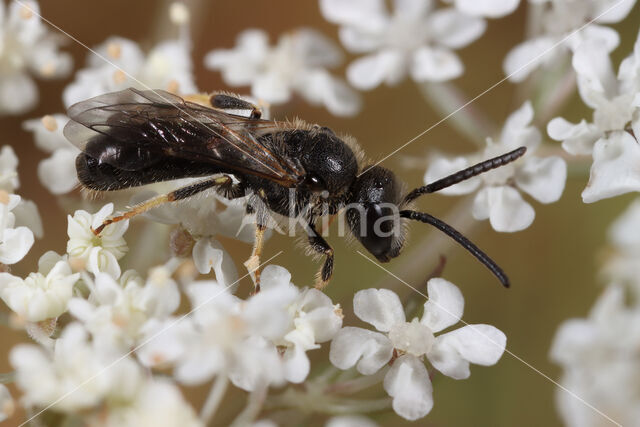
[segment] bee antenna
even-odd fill
[[[405,196],[404,203],[409,202],[424,194],[433,193],[461,182],[493,169],[503,166],[514,161],[526,153],[526,148],[524,146],[510,152],[479,163],[457,172],[434,182],[425,186],[421,187],[415,189]]]
[[[420,212],[409,210],[403,210],[399,213],[401,217],[418,221],[432,225],[453,239],[463,247],[490,270],[498,279],[504,287],[509,287],[510,283],[508,278],[502,269],[486,254],[473,243],[459,232],[452,227],[441,220],[427,213]]]

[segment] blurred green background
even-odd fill
[[[457,225],[507,271],[514,285],[507,291],[468,253],[445,240],[426,225],[412,224],[410,241],[404,255],[384,266],[414,287],[420,287],[438,262],[438,253],[448,256],[443,276],[461,287],[466,301],[465,322],[493,324],[506,333],[508,350],[555,380],[560,370],[548,361],[549,345],[560,322],[571,317],[585,316],[603,286],[596,274],[606,241],[606,228],[633,197],[628,195],[586,206],[579,196],[587,181],[587,169],[579,168],[569,177],[562,200],[547,207],[533,202],[537,218],[529,229],[512,235],[493,232],[487,223],[469,222],[470,210],[456,217],[452,225]],[[485,425],[499,426],[560,425],[554,402],[555,385],[507,353],[497,365],[489,368],[474,366],[469,380],[457,381],[439,375],[434,379],[434,409],[428,416],[414,424],[458,426]],[[211,48],[231,48],[239,31],[254,27],[266,29],[274,42],[281,32],[301,26],[313,26],[337,41],[337,28],[322,19],[316,1],[282,1],[186,2],[198,12],[192,15],[193,53],[197,85],[203,92],[226,88],[245,93],[247,88],[227,88],[217,73],[203,69],[202,58]],[[437,122],[442,117],[425,102],[417,87],[410,79],[396,87],[381,87],[363,95],[364,107],[360,114],[350,119],[334,117],[321,108],[310,107],[298,99],[271,112],[274,118],[298,116],[355,136],[371,159],[380,158]],[[89,46],[97,45],[113,34],[137,40],[146,50],[168,35],[167,2],[114,0],[107,2],[41,1],[42,15]],[[66,251],[66,212],[60,206],[69,201],[47,193],[36,177],[37,162],[46,156],[35,148],[30,134],[23,131],[20,124],[26,119],[63,111],[61,92],[73,76],[64,80],[39,83],[41,99],[36,109],[22,116],[0,118],[0,143],[13,145],[19,158],[20,189],[18,193],[37,202],[44,222],[46,238],[37,242],[26,259],[12,269],[19,276],[35,270],[38,257],[47,250]],[[465,74],[454,82],[471,98],[503,78],[502,62],[508,50],[523,39],[527,5],[522,3],[517,12],[502,19],[489,21],[488,30],[480,40],[459,52],[466,66]],[[413,291],[357,254],[358,245],[348,246],[341,238],[328,238],[336,253],[336,274],[326,293],[336,302],[341,302],[346,314],[345,325],[358,325],[352,313],[352,295],[357,289],[385,286],[406,298]],[[421,184],[429,152],[435,149],[451,153],[468,153],[477,148],[444,122],[385,162],[412,188]],[[265,259],[281,250],[285,253],[273,261],[288,268],[299,286],[311,285],[318,265],[302,254],[291,237],[275,236],[267,244]],[[521,104],[514,85],[505,81],[473,104],[500,126],[507,115]],[[615,63],[631,52],[640,24],[638,5],[625,21],[615,26],[623,41],[614,54]],[[434,195],[421,198],[418,207],[444,219],[463,199]],[[8,372],[7,350],[17,342],[26,340],[22,334],[2,327],[0,372]],[[245,405],[242,393],[230,393],[222,407],[220,426],[226,423]],[[221,238],[242,272],[242,262],[250,253],[249,245]],[[591,116],[576,94],[561,114],[570,120]],[[70,39],[65,49],[73,54],[77,68],[84,65],[88,52]],[[385,415],[372,414],[380,424],[403,425],[402,419],[386,410]],[[186,390],[192,401],[199,407],[207,387]],[[317,363],[328,360],[325,349],[309,353]],[[425,162],[421,168],[406,166],[405,159],[410,157],[414,166]],[[313,417],[314,423],[322,424],[324,417]],[[343,75],[344,68],[335,71]]]

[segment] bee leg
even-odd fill
[[[251,255],[244,264],[248,271],[254,283],[255,288],[253,293],[258,293],[260,290],[260,258],[264,244],[264,234],[267,228],[263,225],[257,224],[256,227],[255,238],[252,253]]]
[[[237,97],[225,94],[213,94],[210,98],[210,103],[213,107],[224,111],[230,114],[245,116],[247,116],[252,119],[259,119],[262,115],[262,110],[256,105]]]
[[[212,187],[231,185],[232,181],[230,176],[224,175],[222,176],[206,180],[187,186],[179,188],[167,194],[159,195],[132,207],[127,211],[120,215],[106,220],[97,228],[92,230],[95,235],[99,235],[107,225],[124,220],[145,212],[164,203],[185,199]]]
[[[325,255],[325,261],[321,269],[316,276],[315,288],[322,290],[327,286],[333,274],[334,262],[334,251],[325,239],[319,234],[317,232],[313,224],[309,224],[309,243],[311,248],[318,253]]]

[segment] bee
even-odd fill
[[[334,251],[315,226],[320,218],[344,212],[350,233],[380,262],[387,262],[400,254],[406,239],[406,221],[411,220],[430,224],[451,237],[487,267],[506,288],[510,281],[500,267],[473,243],[452,227],[430,214],[413,210],[412,202],[420,196],[435,192],[516,160],[526,152],[524,147],[482,162],[405,194],[403,186],[392,171],[376,164],[365,164],[359,149],[351,138],[338,136],[329,128],[298,121],[263,120],[259,107],[237,96],[222,93],[211,95],[206,106],[160,90],[129,89],[105,94],[75,104],[67,110],[70,120],[64,129],[64,136],[81,150],[75,161],[79,182],[88,189],[101,192],[118,190],[174,179],[200,177],[201,180],[136,205],[120,215],[106,220],[93,231],[97,236],[109,224],[135,216],[161,204],[187,199],[210,188],[228,200],[247,196],[246,213],[256,215],[256,234],[251,256],[245,265],[254,267],[254,280],[259,287],[259,262],[269,215],[276,214],[285,218],[296,217],[304,226],[311,251],[324,257],[324,262],[317,276],[316,287],[323,288],[330,281],[334,268]]]

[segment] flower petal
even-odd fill
[[[525,229],[532,223],[535,217],[535,212],[529,203],[523,200],[519,192],[515,188],[504,186],[490,187],[481,189],[476,196],[472,210],[474,218],[480,220],[489,218],[492,228],[497,231],[504,232],[513,232]]]
[[[455,0],[455,7],[459,10],[470,15],[478,16],[482,16],[490,18],[498,18],[509,14],[515,11],[519,4],[520,0]]]
[[[447,8],[438,10],[432,13],[428,23],[430,31],[437,42],[445,47],[453,49],[459,49],[468,45],[479,38],[484,32],[486,28],[486,20],[461,13],[454,8]]]
[[[524,159],[522,167],[518,168],[516,172],[515,179],[517,186],[537,200],[542,203],[551,203],[559,200],[564,189],[567,175],[567,166],[565,160],[557,156],[542,158],[530,156]]]
[[[428,372],[424,365],[416,356],[404,355],[395,360],[393,365],[385,377],[384,382],[384,387],[387,392],[393,399],[392,405],[395,412],[404,418],[410,420],[416,420],[425,416],[429,413],[433,406],[432,387]]]
[[[370,375],[376,372],[392,359],[393,347],[389,339],[383,334],[356,327],[345,327],[338,332],[332,341],[330,347],[330,353],[329,357],[332,364],[341,369],[345,370],[355,366],[358,371],[364,375]]]
[[[284,375],[286,380],[293,383],[302,383],[308,376],[310,369],[310,361],[302,347],[295,345],[286,350],[283,355]]]
[[[362,320],[373,325],[378,331],[389,332],[394,325],[405,321],[405,313],[399,298],[395,292],[387,289],[365,289],[357,292],[354,297],[354,313]]]
[[[462,316],[464,308],[464,298],[459,288],[452,283],[442,278],[433,278],[428,281],[428,300],[424,305],[424,312],[421,323],[427,326],[434,332],[438,332],[457,323]]]
[[[540,132],[536,127],[531,125],[534,115],[533,108],[530,101],[525,101],[522,106],[509,115],[501,132],[501,143],[505,148],[514,149],[522,146],[526,146],[530,153],[535,150],[542,140],[542,136]]]
[[[603,1],[594,2],[595,9],[592,13],[592,16],[597,17],[594,22],[603,23],[617,23],[624,19],[629,13],[635,4],[636,0],[605,0]]]
[[[429,184],[465,168],[470,166],[467,158],[461,156],[452,158],[440,157],[440,156],[431,161],[424,177],[425,184]],[[468,194],[476,190],[482,182],[480,177],[474,177],[439,191],[438,194],[449,195],[461,195]]]
[[[336,24],[359,27],[371,32],[380,31],[386,23],[388,19],[388,14],[385,4],[383,0],[320,0],[320,9],[322,14],[326,20]]]
[[[53,194],[64,194],[69,192],[75,188],[79,183],[76,169],[75,160],[78,154],[77,150],[71,148],[69,149],[61,149],[55,150],[52,156],[40,162],[38,166],[38,176],[42,184]]]
[[[36,104],[38,100],[38,90],[36,84],[28,74],[15,73],[5,73],[0,76],[0,113],[5,114],[21,114],[33,108]]]
[[[363,90],[369,90],[374,88],[384,82],[389,85],[395,85],[405,76],[403,55],[399,52],[387,49],[376,53],[358,58],[349,65],[346,73],[349,83],[358,89]]]
[[[503,65],[504,72],[510,81],[517,83],[521,82],[527,78],[536,68],[551,61],[557,53],[552,49],[556,41],[551,37],[538,37],[523,42],[511,49],[505,58]]]
[[[591,168],[589,183],[582,193],[584,203],[590,203],[634,191],[640,191],[640,146],[635,138],[625,131],[617,131],[611,133],[608,137],[599,139],[594,146],[593,155],[594,161]]]
[[[558,141],[562,141],[562,146],[564,150],[573,155],[581,155],[591,154],[595,143],[603,134],[596,125],[588,123],[584,120],[577,124],[573,124],[561,117],[556,117],[549,122],[547,126],[547,132],[551,138]]]
[[[440,82],[450,80],[458,77],[462,75],[464,71],[464,65],[456,54],[445,48],[435,48],[423,46],[414,52],[413,59],[411,66],[411,72],[412,78],[416,81],[429,81]]]
[[[215,273],[216,280],[222,285],[226,287],[235,285],[238,279],[238,274],[234,263],[230,256],[218,241],[211,237],[205,237],[197,240],[193,248],[193,261],[198,271],[202,274],[207,274],[213,269]],[[231,292],[235,291],[232,288]]]
[[[28,228],[23,226],[4,230],[2,237],[2,243],[0,243],[0,263],[10,265],[19,262],[30,250],[34,242],[34,233]]]
[[[504,352],[506,345],[506,335],[492,325],[478,324],[468,325],[437,337],[432,349],[426,356],[434,367],[444,374],[456,379],[463,379],[469,376],[469,363],[487,366],[497,363]]]

